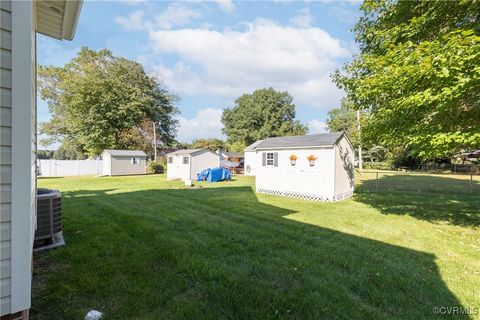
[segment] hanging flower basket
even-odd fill
[[[310,166],[314,166],[315,164],[315,162],[317,159],[318,158],[313,155],[308,156],[307,158],[309,161]]]
[[[291,163],[291,165],[294,166],[296,165],[296,161],[298,158],[296,155],[292,154],[291,156],[290,154],[290,158],[289,156]]]

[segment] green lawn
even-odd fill
[[[480,319],[480,314],[436,316],[432,313],[432,307],[480,307],[480,198],[478,194],[384,190],[371,191],[366,180],[353,199],[335,203],[320,203],[256,194],[253,190],[254,180],[245,176],[226,183],[201,184],[198,188],[186,189],[178,182],[166,182],[164,176],[149,175],[129,177],[39,179],[39,187],[61,189],[63,198],[65,248],[34,255],[34,281],[32,319],[82,319],[89,309],[104,311],[107,319],[227,319],[430,319],[435,318]],[[432,177],[435,184],[448,183],[448,177]]]

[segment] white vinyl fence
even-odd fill
[[[41,159],[43,160],[38,160],[39,175],[43,177],[56,177],[71,176],[94,175],[102,175],[102,160],[45,160]]]

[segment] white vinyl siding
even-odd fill
[[[10,251],[10,279],[2,283],[4,289],[9,289],[10,295],[8,302],[2,301],[2,313],[13,313],[30,308],[32,260],[32,248],[36,223],[36,88],[36,63],[34,19],[34,3],[25,1],[2,1],[2,31],[7,31],[3,28],[5,24],[3,19],[7,6],[11,8],[10,20],[11,24],[11,72],[4,73],[2,68],[2,89],[8,88],[3,85],[7,80],[11,82],[11,92],[2,90],[2,101],[11,100],[11,126],[11,147],[2,146],[2,151],[10,154],[11,173],[10,202],[10,213],[11,242],[9,247]],[[6,34],[2,32],[2,39],[9,38]],[[6,158],[2,153],[2,161]],[[2,254],[6,247],[2,246]],[[9,65],[9,61],[2,64]]]
[[[10,303],[11,263],[11,160],[11,138],[12,102],[11,97],[12,77],[12,56],[11,51],[12,45],[11,41],[12,37],[11,32],[11,5],[10,0],[6,1],[2,0],[0,3],[0,17],[1,21],[0,38],[0,66],[1,70],[0,99],[0,130],[1,134],[0,149],[0,207],[1,211],[0,220],[0,294],[0,316],[10,313]]]

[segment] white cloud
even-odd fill
[[[344,2],[346,1],[342,1],[334,4],[329,7],[328,12],[329,15],[338,19],[338,20],[347,24],[354,25],[359,19],[361,15],[360,11],[357,7],[359,3],[354,1]]]
[[[158,29],[165,30],[169,30],[174,27],[185,26],[189,24],[191,20],[200,17],[200,13],[188,8],[184,5],[179,3],[173,3],[164,11],[157,15],[152,19],[145,19],[145,12],[142,10],[135,11],[126,17],[122,16],[118,16],[115,18],[115,22],[120,25],[123,29],[128,31],[149,30]]]
[[[235,6],[232,0],[216,0],[217,3],[222,10],[226,12],[230,12],[230,13],[234,11],[235,10]]]
[[[304,8],[299,11],[298,15],[290,19],[289,23],[293,26],[299,27],[302,28],[310,27],[312,25],[313,19],[313,18],[308,8]]]
[[[320,120],[316,119],[313,119],[306,123],[310,134],[323,133],[324,133],[328,132],[327,125],[326,123]]]
[[[179,127],[177,136],[177,140],[183,142],[190,142],[194,139],[203,138],[214,138],[225,139],[221,132],[223,125],[221,122],[222,109],[206,108],[198,111],[194,118],[188,119],[181,116],[177,117],[179,123]]]
[[[115,17],[115,22],[120,25],[124,29],[128,31],[136,31],[144,29],[146,27],[144,21],[143,16],[144,18],[144,11],[140,10],[136,10],[138,11],[135,11],[127,17],[119,16]]]
[[[165,11],[155,17],[155,23],[162,29],[170,29],[175,26],[183,26],[188,25],[191,19],[200,17],[199,13],[188,8],[184,4],[174,3],[168,7]]]
[[[130,5],[136,5],[147,2],[147,0],[121,0],[120,2]]]
[[[252,91],[256,89],[271,86],[278,90],[287,90],[295,97],[295,102],[327,109],[337,104],[343,93],[331,82],[330,75],[341,63],[341,59],[350,56],[350,52],[340,41],[319,28],[298,28],[280,25],[270,20],[258,19],[246,25],[246,29],[242,31],[226,29],[222,31],[186,28],[177,30],[164,30],[150,31],[151,46],[156,54],[170,53],[179,55],[181,62],[170,68],[160,65],[153,69],[171,89],[181,94],[213,94],[233,98],[243,93]]]

